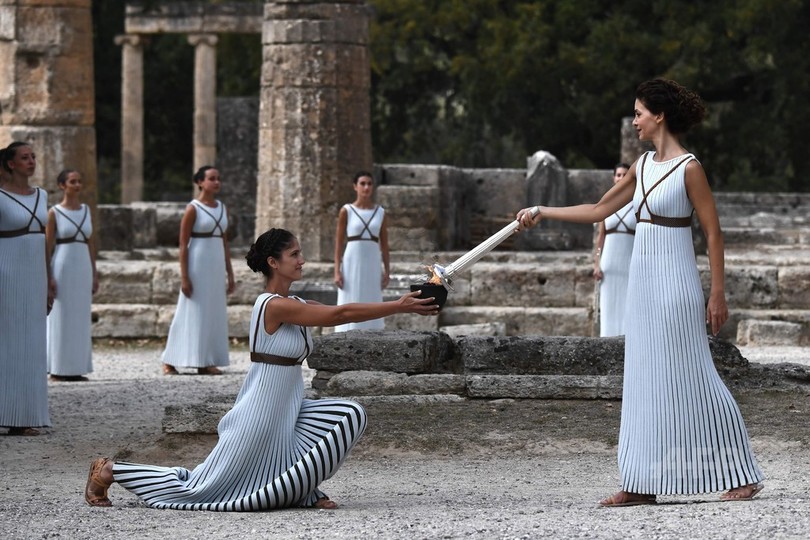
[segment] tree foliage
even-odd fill
[[[808,4],[803,0],[371,0],[376,12],[372,28],[372,107],[375,160],[454,164],[464,166],[524,166],[526,156],[540,149],[552,152],[569,168],[611,167],[618,157],[621,117],[631,115],[635,88],[640,81],[659,76],[672,78],[699,92],[707,102],[711,116],[703,127],[690,134],[685,142],[705,163],[714,183],[727,189],[805,190],[809,188],[810,158],[798,133],[807,121],[808,107],[800,101],[810,93]]]
[[[711,114],[702,127],[689,134],[684,143],[702,160],[715,186],[731,190],[810,190],[810,153],[801,132],[810,119],[810,32],[810,0],[368,0],[373,10],[371,33],[373,150],[376,163],[437,163],[471,167],[524,167],[527,156],[540,149],[553,153],[569,168],[611,168],[619,156],[621,118],[631,115],[636,85],[657,75],[674,79],[702,94]],[[192,157],[193,89],[193,49],[181,35],[151,37],[144,49],[146,126],[145,161],[146,196],[153,199],[168,191],[188,191]],[[120,164],[120,48],[113,44],[113,37],[123,32],[124,2],[93,1],[99,174],[102,201],[113,202]],[[221,35],[218,46],[217,83],[219,96],[258,95],[262,53],[259,36]]]

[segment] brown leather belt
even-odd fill
[[[640,223],[650,223],[661,226],[670,227],[691,227],[692,220],[692,216],[684,217],[668,217],[655,215],[651,215],[651,219],[636,219]]]
[[[56,239],[55,244],[60,244],[79,243],[83,243],[87,244],[88,242],[85,240],[83,240],[75,238],[58,238],[60,239]]]
[[[189,237],[196,238],[220,238],[223,236],[221,235],[217,235],[212,232],[192,232]]]
[[[378,243],[379,241],[378,237],[364,238],[360,236],[350,236],[348,237],[347,238],[347,242],[358,241],[372,241]]]
[[[286,366],[293,366],[300,363],[299,359],[255,352],[250,352],[250,360],[253,362]]]
[[[634,236],[635,234],[635,230],[619,231],[621,230],[607,230],[605,234],[607,235],[612,234],[630,234],[628,235]]]
[[[0,238],[8,238],[22,236],[30,234],[44,234],[46,229],[38,230],[30,230],[26,228],[19,229],[10,231],[0,231]]]

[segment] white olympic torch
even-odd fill
[[[432,265],[431,269],[434,275],[446,289],[452,290],[452,282],[456,274],[463,272],[472,265],[514,233],[520,224],[518,220],[515,220],[480,244],[462,256],[457,260],[444,267],[436,263]],[[535,217],[539,212],[539,207],[535,206],[529,210],[530,217]]]

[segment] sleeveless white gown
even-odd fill
[[[360,209],[351,204],[345,204],[348,216],[346,235],[347,239],[359,235],[361,239],[347,242],[341,265],[341,271],[343,278],[343,288],[337,291],[337,305],[357,302],[366,303],[382,301],[382,257],[379,243],[372,240],[372,236],[379,237],[385,212],[380,206],[370,209]],[[380,318],[358,323],[349,323],[336,326],[334,331],[338,332],[356,329],[384,329],[384,319]]]
[[[91,308],[92,302],[92,265],[87,241],[93,233],[91,217],[88,207],[82,204],[80,209],[72,210],[56,205],[54,209],[56,220],[56,239],[61,240],[75,240],[67,243],[56,243],[51,261],[52,275],[56,283],[57,289],[53,307],[47,321],[48,351],[48,370],[52,375],[67,376],[80,376],[92,372]]]
[[[162,362],[177,367],[199,368],[229,366],[228,329],[226,291],[227,286],[224,248],[222,236],[226,233],[228,225],[227,211],[224,204],[218,201],[215,208],[208,207],[194,199],[190,204],[195,205],[196,217],[188,247],[188,273],[193,287],[191,299],[180,292],[175,313],[169,331],[166,348],[162,356]]]
[[[599,285],[600,325],[600,336],[604,337],[611,336],[624,335],[624,320],[630,261],[632,253],[636,223],[632,201],[618,212],[608,217],[605,221],[606,234],[600,259],[600,268],[604,276]]]
[[[47,192],[36,187],[32,195],[20,195],[0,189],[0,232],[5,233],[24,229],[27,233],[9,237],[0,237],[0,355],[0,427],[42,427],[51,425],[48,408],[47,382],[46,320],[47,314],[47,278],[45,258],[45,226],[47,222]]]
[[[688,161],[695,158],[691,154],[660,163],[654,161],[654,152],[638,160],[639,173],[633,203],[640,210],[630,270],[626,320],[624,382],[618,457],[623,490],[643,494],[695,494],[727,490],[763,480],[763,476],[752,453],[749,438],[737,404],[718,374],[709,349],[705,317],[705,303],[693,248],[691,226],[672,227],[647,223],[651,213],[672,218],[691,216],[693,207],[686,194],[684,172]],[[644,203],[644,192],[678,164],[677,169],[652,191]]]

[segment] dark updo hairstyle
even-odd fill
[[[630,169],[630,165],[624,162],[620,162],[615,165],[613,169],[614,175],[618,169],[621,168],[628,170]]]
[[[199,187],[197,188],[201,190],[200,183],[205,180],[205,176],[207,171],[215,167],[208,165],[204,165],[195,172],[193,176],[193,182]]]
[[[15,141],[10,144],[5,148],[0,151],[0,158],[3,169],[12,174],[12,169],[8,165],[8,161],[12,161],[15,157],[18,148],[24,146],[30,146],[28,142]]]
[[[373,174],[367,171],[358,171],[354,176],[353,180],[353,184],[357,184],[360,178],[364,177],[368,177],[373,179]]]
[[[706,117],[706,109],[702,100],[696,93],[691,91],[674,81],[660,78],[642,82],[636,90],[636,98],[641,101],[648,110],[654,114],[664,114],[664,118],[670,131],[676,135],[684,134],[692,127],[700,123]]]
[[[56,180],[58,185],[65,185],[69,175],[72,173],[79,173],[74,169],[63,169],[58,175]]]
[[[246,260],[249,267],[253,272],[261,272],[268,278],[272,275],[272,271],[267,261],[269,257],[279,260],[284,250],[290,247],[295,237],[289,231],[278,228],[273,228],[261,234],[251,246],[246,256]]]

